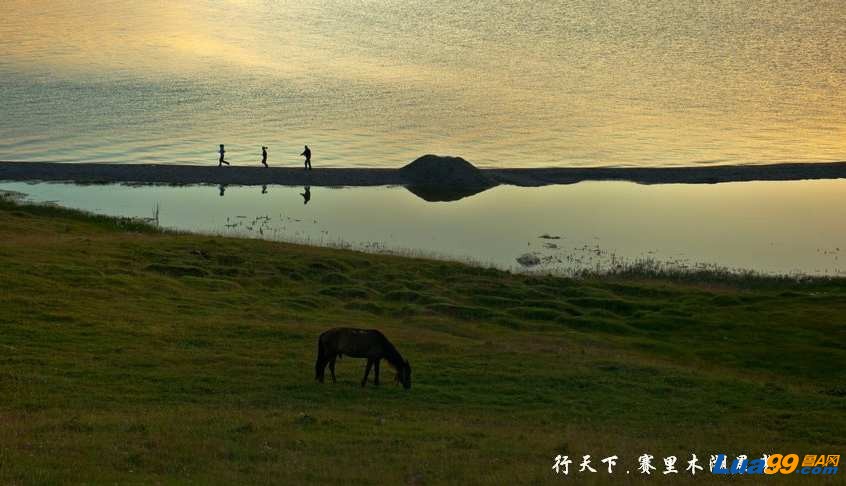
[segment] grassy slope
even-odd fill
[[[633,474],[635,458],[646,450],[658,457],[675,454],[686,462],[689,452],[758,452],[840,453],[846,443],[846,348],[846,285],[841,281],[794,284],[751,280],[732,284],[533,278],[455,264],[247,240],[166,234],[53,208],[18,207],[2,202],[0,218],[0,483],[71,481],[319,482],[454,482],[537,483],[555,480],[550,471],[554,454],[593,455],[595,467],[600,458],[616,453]],[[312,379],[316,336],[336,324],[383,329],[414,366],[414,388],[407,392],[393,385],[360,389],[363,361],[345,358],[338,364],[339,384],[318,386]]]

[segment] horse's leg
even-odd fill
[[[336,359],[334,356],[329,362],[329,367],[333,381],[333,383],[336,383],[335,368]]]
[[[318,344],[317,357],[315,365],[315,377],[320,384],[324,383],[324,379],[325,369],[328,359],[328,354],[324,343],[321,335],[321,339],[318,339]]]
[[[326,363],[322,356],[318,356],[315,367],[316,373],[316,380],[320,383],[324,383],[324,374]]]
[[[376,359],[375,361],[374,374],[374,385],[378,386],[379,384],[380,367],[380,363],[381,359]]]
[[[369,373],[374,361],[375,360],[373,360],[369,358],[368,359],[364,376],[362,380],[361,385],[363,388],[366,385]]]

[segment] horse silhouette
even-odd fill
[[[374,385],[379,385],[380,360],[385,359],[389,365],[397,371],[395,381],[402,384],[405,389],[411,389],[411,368],[409,362],[403,358],[392,343],[379,330],[371,330],[348,328],[333,328],[321,334],[318,340],[318,350],[315,368],[316,380],[323,384],[325,368],[328,363],[333,382],[336,382],[335,371],[335,365],[336,359],[344,355],[357,358],[366,358],[367,362],[364,376],[361,382],[363,388],[366,384],[371,368],[374,367]]]

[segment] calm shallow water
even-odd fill
[[[567,272],[580,269],[600,270],[646,258],[688,269],[704,263],[770,273],[799,273],[821,275],[846,275],[846,198],[846,180],[732,183],[713,185],[642,185],[620,182],[592,182],[536,188],[498,187],[456,202],[428,203],[401,187],[341,188],[311,187],[309,204],[304,204],[304,188],[279,186],[255,187],[232,186],[222,189],[217,186],[193,186],[189,187],[0,183],[0,190],[26,193],[32,201],[47,201],[104,214],[149,218],[158,205],[161,226],[210,233],[438,257],[474,262],[509,269],[523,269],[515,259],[529,252],[542,261],[534,270]]]
[[[524,2],[493,0],[238,0],[132,1],[4,0],[0,10],[0,160],[148,162],[202,164],[216,162],[216,144],[227,143],[229,159],[235,164],[258,164],[260,145],[270,145],[270,164],[298,166],[303,143],[313,147],[316,166],[399,166],[427,152],[460,155],[481,166],[625,165],[673,165],[846,160],[846,4],[841,0],[753,0],[633,2],[588,0]]]

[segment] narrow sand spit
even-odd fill
[[[594,180],[628,181],[645,184],[690,183],[713,183],[762,180],[785,180],[846,178],[846,162],[816,163],[792,163],[765,165],[648,168],[556,168],[478,169],[460,158],[426,155],[400,169],[348,168],[316,168],[311,171],[290,167],[232,167],[142,164],[13,162],[0,162],[0,180],[13,181],[61,181],[81,183],[201,184],[250,185],[277,184],[281,185],[358,186],[401,185],[417,188],[441,188],[456,192],[477,192],[501,184],[521,186],[538,186]]]

